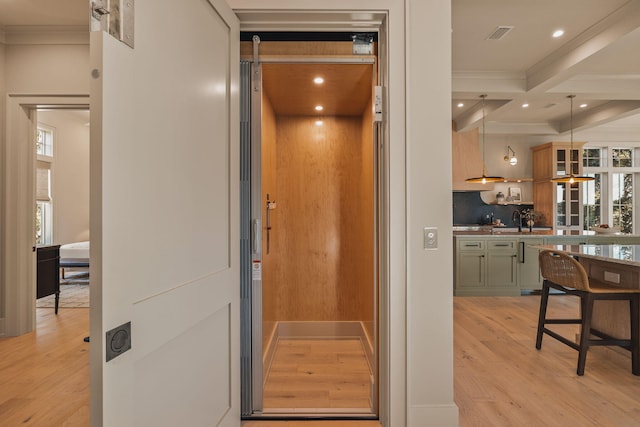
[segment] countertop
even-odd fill
[[[495,227],[491,229],[465,230],[458,230],[454,227],[453,236],[485,236],[489,237],[494,236],[496,237],[505,236],[574,236],[578,237],[583,236],[611,236],[614,234],[599,234],[593,231],[583,230],[554,230],[546,228],[535,228],[530,232],[528,228],[523,228],[521,232],[516,228],[503,228]],[[615,234],[615,236],[630,236],[632,235],[619,234]]]

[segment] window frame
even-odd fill
[[[34,137],[36,157],[36,171],[38,168],[38,164],[44,169],[49,169],[49,200],[36,200],[34,208],[34,241],[36,245],[47,245],[53,243],[54,229],[54,222],[53,217],[54,205],[53,184],[54,176],[53,172],[54,168],[55,145],[56,137],[56,128],[41,122],[36,122],[36,132],[42,130],[50,136],[49,144],[46,144],[51,150],[43,150],[44,153],[38,153],[37,132]],[[37,224],[38,208],[40,208],[40,230]]]
[[[583,160],[583,175],[596,174],[600,174],[601,180],[601,224],[612,224],[613,220],[613,183],[611,177],[615,174],[632,174],[633,186],[632,195],[633,199],[632,206],[632,222],[631,233],[635,234],[639,228],[640,216],[638,205],[640,201],[640,149],[636,144],[629,142],[591,142],[584,145],[583,150],[600,148],[601,152],[601,164],[597,167],[590,167],[585,165]],[[632,166],[614,166],[613,157],[615,149],[631,149],[632,153],[631,158]],[[584,201],[583,203],[583,222],[585,227],[589,226],[584,219]]]

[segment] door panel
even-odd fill
[[[224,1],[186,0],[177,4],[168,0],[138,0],[135,4],[135,49],[130,48],[100,31],[91,34],[92,86],[92,166],[91,247],[92,302],[92,424],[127,426],[150,425],[239,425],[239,382],[238,151],[238,112],[237,89],[239,40],[238,21]],[[106,332],[131,320],[132,349],[105,363]],[[102,388],[102,396],[93,396],[99,384]]]

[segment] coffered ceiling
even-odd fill
[[[460,131],[477,127],[481,121],[480,94],[487,94],[486,111],[486,131],[490,134],[557,135],[569,131],[570,102],[566,95],[575,94],[573,129],[584,131],[606,128],[608,132],[636,127],[640,131],[640,81],[640,0],[547,0],[525,1],[501,0],[452,0],[452,115]],[[500,26],[514,27],[500,39],[492,40],[487,38]],[[559,28],[564,30],[563,37],[553,38],[552,33]]]

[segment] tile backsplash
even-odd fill
[[[514,210],[533,209],[533,204],[510,204],[506,205],[498,204],[487,204],[482,199],[479,191],[466,191],[462,192],[453,192],[453,224],[489,224],[498,219],[507,226],[512,227],[518,226],[512,219]]]

